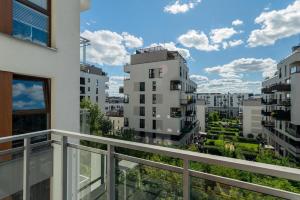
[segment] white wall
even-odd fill
[[[255,138],[257,135],[262,133],[261,116],[261,112],[262,106],[243,106],[243,136],[247,138],[248,134],[253,134]]]

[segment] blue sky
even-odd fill
[[[122,84],[123,70],[122,65],[128,61],[129,56],[136,49],[160,44],[171,50],[178,49],[187,59],[192,78],[199,84],[198,92],[251,92],[258,93],[260,89],[260,83],[264,78],[273,74],[276,69],[276,63],[289,54],[292,46],[300,42],[299,36],[300,32],[300,0],[253,0],[249,1],[241,0],[155,0],[148,1],[143,0],[93,0],[91,9],[81,14],[81,34],[92,41],[92,46],[88,50],[88,60],[107,71],[111,79],[110,83],[111,87],[110,93],[114,95],[118,86]]]

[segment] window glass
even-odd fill
[[[42,81],[22,80],[13,80],[13,109],[14,111],[23,110],[39,110],[46,109],[45,97],[44,90],[44,82]]]
[[[49,41],[49,35],[48,31],[49,27],[49,17],[46,15],[21,3],[15,0],[13,2],[13,30],[12,35],[18,38],[31,41],[42,45],[47,46]]]
[[[46,10],[47,10],[47,6],[48,0],[27,0],[29,1]]]

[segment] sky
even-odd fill
[[[300,43],[300,0],[254,0],[248,1],[240,0],[106,0],[92,0],[91,9],[81,14],[81,35],[90,40],[92,45],[87,50],[87,61],[103,69],[110,77],[110,95],[117,95],[118,87],[122,85],[123,80],[126,75],[123,71],[123,66],[130,61],[130,55],[137,49],[160,45],[170,50],[177,50],[187,59],[191,77],[198,85],[198,92],[219,92],[224,93],[245,92],[260,93],[262,80],[273,75],[276,70],[276,64],[291,53],[291,47]]]

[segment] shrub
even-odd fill
[[[254,137],[254,135],[250,133],[251,134],[249,134],[246,136],[250,139],[253,139]]]

